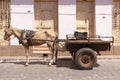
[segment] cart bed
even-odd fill
[[[83,48],[88,47],[86,48],[90,48],[98,52],[101,51],[103,51],[110,50],[111,46],[111,42],[112,44],[114,40],[113,37],[107,37],[95,36],[97,35],[93,36],[89,36],[85,39],[81,40],[77,40],[73,35],[71,38],[71,35],[67,35],[67,45],[66,43],[67,47],[67,51],[74,52],[75,52],[80,49]]]

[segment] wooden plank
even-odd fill
[[[58,32],[58,0],[35,0],[35,7],[34,5],[35,13],[35,25],[34,29],[37,30],[41,30],[42,28],[43,32],[45,30],[51,30],[51,29],[57,32]],[[40,53],[41,54],[46,53],[50,53],[50,52],[47,46],[45,45],[41,45],[43,46],[33,46],[33,56],[35,52],[36,53]]]
[[[77,44],[75,43],[80,44],[85,44],[89,43],[87,44],[92,43],[111,43],[113,41],[108,41],[93,39],[95,40],[68,40],[67,43],[71,43],[75,44],[73,43]]]
[[[53,1],[55,0],[35,0],[35,8],[34,6],[35,10],[35,28],[34,26],[35,30],[43,29],[41,30],[50,30],[51,29],[56,30],[57,33],[58,31],[58,25],[57,27],[58,23],[58,11],[57,13],[58,9],[58,3],[56,2]]]

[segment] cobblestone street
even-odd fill
[[[46,63],[41,61],[33,62],[31,62],[29,66],[25,67],[24,65],[24,61],[14,62],[16,61],[10,62],[6,62],[0,63],[0,80],[120,80],[120,75],[119,77],[120,71],[120,59],[98,59],[98,66],[93,68],[93,70],[79,70],[75,68],[73,63],[72,63],[71,59],[62,59],[58,61],[57,65],[54,65],[50,67],[48,67]]]

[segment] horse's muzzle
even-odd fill
[[[5,40],[9,41],[10,39],[8,36],[4,35],[4,40]]]

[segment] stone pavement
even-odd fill
[[[76,69],[73,63],[72,62],[70,57],[64,58],[61,57],[57,64],[50,67],[48,67],[45,61],[46,60],[40,60],[33,58],[30,59],[31,62],[29,66],[25,67],[24,64],[25,61],[24,58],[20,58],[19,56],[19,59],[14,58],[7,58],[5,59],[7,60],[2,62],[3,59],[1,57],[0,70],[0,80],[120,80],[120,56],[117,56],[114,55],[110,56],[99,56],[98,59],[98,66],[93,68],[93,70],[80,70]]]
[[[102,56],[98,56],[97,55],[98,59],[107,60],[111,60],[112,58],[112,60],[119,59],[120,59],[120,55],[100,55]]]

